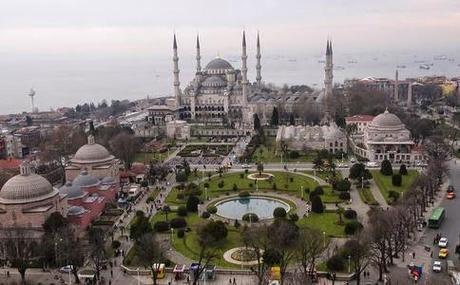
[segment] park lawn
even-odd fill
[[[172,244],[175,250],[187,257],[193,260],[198,260],[199,256],[199,247],[196,229],[200,223],[204,223],[209,220],[201,218],[195,213],[189,213],[185,218],[187,222],[187,227],[193,229],[189,232],[186,232],[184,238],[178,238],[175,230]],[[237,265],[226,262],[223,258],[224,252],[235,247],[243,246],[240,231],[231,226],[227,226],[228,232],[227,238],[212,247],[215,251],[216,259],[211,262],[220,267],[228,267],[237,268]],[[160,212],[151,218],[152,225],[153,224],[158,221],[165,221],[165,215]],[[168,214],[168,220],[179,216],[174,212]],[[167,237],[171,233],[164,233],[163,236]]]
[[[392,190],[397,192],[401,194],[407,191],[413,183],[418,176],[419,175],[418,171],[414,170],[408,170],[408,174],[402,176],[402,185],[399,187],[392,185],[392,176],[385,176],[381,174],[379,170],[372,170],[371,172],[374,180],[381,192],[387,202],[390,203],[392,202],[388,195],[389,191]]]
[[[323,203],[339,203],[343,202],[343,200],[339,198],[339,195],[337,191],[333,191],[331,186],[323,186],[324,195],[320,195],[320,196]]]
[[[375,206],[379,205],[372,193],[372,191],[368,188],[362,188],[364,189],[357,188],[357,189],[353,191],[358,191],[360,197],[362,201],[366,204]]]
[[[284,192],[287,194],[293,194],[300,197],[301,188],[313,190],[319,184],[311,178],[288,172],[275,172],[270,172],[274,177],[272,183],[268,180],[257,182],[257,189],[261,191],[267,191],[265,190]],[[209,180],[207,180],[199,185],[200,189],[204,192],[204,184],[205,182],[209,183],[209,187],[207,191],[209,197],[216,197],[231,191],[233,191],[233,185],[235,184],[239,190],[256,191],[256,185],[255,181],[247,178],[244,172],[223,174],[222,177],[217,176],[213,177]],[[223,187],[219,188],[218,185],[220,181],[224,182]],[[274,184],[276,184],[276,191],[274,188]],[[243,178],[240,177],[242,173]],[[255,173],[254,171],[249,173]],[[291,178],[293,179],[291,183]]]
[[[344,222],[344,225],[338,225],[339,218],[337,214],[333,212],[325,212],[320,214],[311,212],[308,217],[301,218],[296,224],[300,227],[308,227],[316,229],[322,232],[325,232],[328,237],[344,237],[346,236],[344,232],[346,220],[347,219],[343,218]]]
[[[163,153],[153,152],[154,153],[138,152],[140,153],[136,153],[134,157],[134,162],[150,163],[150,161],[155,160],[163,161],[167,156],[167,152]]]
[[[300,172],[311,175],[316,176],[326,181],[332,176],[332,174],[328,172],[322,171],[305,170]],[[342,174],[339,169],[336,169],[336,173],[335,175],[338,180],[342,180],[343,178]]]

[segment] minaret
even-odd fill
[[[396,68],[395,77],[394,94],[394,98],[393,98],[395,102],[399,102],[399,84],[398,71]]]
[[[408,108],[410,109],[412,105],[412,97],[413,89],[412,91],[413,86],[411,85],[414,83],[410,82],[409,81],[408,90],[407,105],[406,103],[407,107]]]
[[[333,59],[332,42],[328,40],[327,43],[326,53],[325,74],[325,78],[324,82],[325,86],[324,107],[324,116],[323,120],[327,122],[331,121],[332,113],[331,115],[332,110],[330,105],[333,99],[332,97],[333,95]]]
[[[179,74],[179,70],[178,63],[179,59],[177,51],[177,45],[176,36],[174,33],[173,48],[173,67],[174,81],[173,86],[174,84],[174,94],[176,107],[179,107],[181,103],[180,100],[180,87]]]
[[[248,88],[247,71],[247,61],[246,44],[245,31],[243,31],[242,46],[242,58],[241,56],[242,62],[242,66],[241,70],[242,76],[242,106],[246,106],[248,101],[247,98]]]
[[[28,95],[31,99],[32,114],[33,113],[35,112],[34,97],[36,94],[34,90],[32,89],[31,89]]]
[[[199,35],[197,35],[196,46],[196,70],[197,72],[201,72],[201,63],[200,46]]]
[[[257,34],[257,52],[256,57],[257,61],[256,68],[256,78],[257,84],[260,88],[261,82],[261,78],[262,80],[261,73],[261,55],[260,46],[260,42],[259,31]]]

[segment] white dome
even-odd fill
[[[25,166],[21,165],[21,174],[15,176],[8,180],[3,186],[0,191],[0,203],[7,204],[20,204],[34,202],[44,200],[55,196],[60,192],[54,188],[48,180],[41,176],[30,172],[28,165]]]
[[[396,115],[391,113],[387,110],[385,110],[385,112],[381,114],[380,114],[373,119],[369,125],[370,127],[377,128],[381,128],[385,129],[392,128],[399,128],[404,127],[404,126],[401,121]]]
[[[100,182],[98,179],[88,174],[89,173],[85,170],[83,170],[80,174],[80,175],[75,178],[72,183],[73,186],[78,188],[85,187],[97,186]]]
[[[77,163],[93,163],[106,162],[112,160],[114,158],[105,147],[101,145],[94,142],[94,137],[89,136],[88,140],[89,140],[88,144],[81,146],[77,151],[75,155],[70,162]]]

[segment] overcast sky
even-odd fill
[[[201,34],[203,51],[210,53],[225,53],[240,46],[240,35],[243,28],[247,30],[249,44],[254,44],[256,30],[260,30],[266,53],[285,51],[316,51],[323,48],[327,37],[333,38],[335,45],[348,52],[382,50],[458,50],[460,43],[460,0],[347,0],[319,0],[315,1],[285,0],[176,0],[170,1],[134,0],[1,0],[0,13],[0,55],[18,54],[22,56],[76,54],[89,56],[116,55],[143,56],[147,54],[170,55],[172,34],[175,29],[178,35],[180,51],[185,55],[194,52],[194,38],[197,32]]]

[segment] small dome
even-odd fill
[[[379,128],[399,128],[403,126],[403,125],[401,121],[396,115],[391,113],[387,110],[385,110],[385,112],[381,114],[380,114],[373,119],[370,124],[370,127]]]
[[[67,181],[66,184],[59,188],[60,193],[63,194],[67,195],[67,199],[71,199],[83,196],[84,194],[84,193],[81,188],[82,187],[74,186],[71,181]]]
[[[26,161],[21,166],[21,173],[8,180],[3,186],[0,191],[0,203],[9,204],[18,204],[34,202],[44,200],[56,196],[59,192],[51,184],[48,180],[41,176],[30,172],[30,167]]]
[[[219,58],[215,58],[208,63],[205,68],[207,70],[233,70],[233,68],[231,64],[227,61],[223,59]]]
[[[109,176],[108,177],[104,177],[101,181],[102,184],[112,184],[116,182],[114,178]]]
[[[105,147],[101,145],[94,142],[94,138],[91,134],[88,138],[88,143],[80,147],[75,154],[71,161],[75,163],[92,163],[105,162],[113,159],[114,158]]]
[[[207,78],[203,81],[203,85],[209,87],[219,87],[226,86],[226,83],[220,76],[214,75]]]
[[[70,216],[78,216],[86,212],[86,211],[83,207],[79,206],[72,206],[70,207],[69,207],[67,215]]]
[[[73,186],[81,188],[81,187],[85,187],[96,186],[100,183],[98,179],[88,174],[89,173],[85,170],[83,170],[80,174],[80,175],[75,178],[72,183],[74,185]]]

